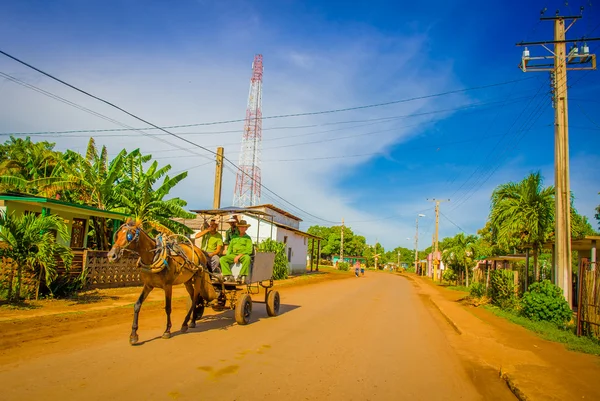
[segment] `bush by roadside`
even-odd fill
[[[574,326],[569,326],[565,329],[561,329],[553,323],[545,321],[533,321],[512,311],[503,310],[495,306],[488,305],[483,307],[498,316],[506,319],[525,328],[534,332],[544,339],[565,344],[567,348],[571,350],[600,356],[600,341],[589,337],[577,337]]]

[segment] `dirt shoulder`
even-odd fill
[[[0,306],[0,330],[3,334],[0,338],[0,351],[5,351],[15,347],[22,347],[31,341],[52,339],[62,335],[73,335],[80,331],[92,328],[97,329],[110,326],[120,322],[132,320],[132,307],[141,293],[141,287],[124,287],[118,288],[84,291],[69,299],[51,299],[27,302],[23,307],[4,305]],[[275,281],[274,289],[280,290],[353,277],[352,273],[326,268],[318,272],[307,272],[307,274]],[[143,304],[144,311],[160,310],[164,308],[164,292],[160,289],[155,289]],[[173,309],[185,308],[189,297],[184,287],[180,285],[173,288]],[[264,298],[264,289],[257,297]]]
[[[435,285],[428,279],[409,274],[404,275],[420,287],[421,295],[431,300],[446,319],[460,334],[452,345],[464,358],[478,364],[485,364],[494,368],[504,379],[519,399],[534,400],[600,399],[600,358],[567,350],[564,345],[545,340],[524,328],[499,317],[484,309],[465,305],[458,301],[468,294],[451,290]]]

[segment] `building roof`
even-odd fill
[[[600,242],[600,236],[586,236],[581,239],[571,239],[571,247],[573,251],[591,251],[592,247],[594,241]],[[543,248],[548,249],[552,249],[554,242],[548,242],[543,245]]]
[[[298,221],[302,221],[302,219],[290,213],[271,204],[263,204],[261,205],[249,206],[248,209],[268,208],[281,214],[287,217],[289,217]]]
[[[272,223],[276,226],[296,233],[302,236],[319,240],[322,240],[323,238],[317,236],[286,225],[273,221]]]
[[[224,207],[226,208],[214,209],[194,210],[190,210],[191,212],[203,215],[226,216],[232,214],[242,214],[244,213],[264,218],[266,216],[272,218],[272,215],[268,214],[268,213],[256,210],[253,210],[246,208]]]
[[[52,210],[71,212],[75,209],[79,210],[90,216],[101,217],[123,220],[129,217],[127,214],[99,209],[91,206],[71,203],[57,200],[25,194],[0,194],[0,201],[6,201],[22,203],[32,205],[37,204],[41,204]]]
[[[492,261],[517,261],[526,260],[526,255],[516,254],[514,255],[494,256],[485,258],[478,262],[484,262],[485,260]]]

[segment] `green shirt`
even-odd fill
[[[250,236],[246,234],[242,236],[237,236],[231,239],[231,241],[227,250],[227,255],[237,255],[241,254],[252,255],[253,250],[252,247],[252,240]]]
[[[209,232],[203,236],[201,249],[209,253],[212,253],[216,251],[219,245],[223,246],[223,240],[221,234],[217,232],[213,234]]]
[[[239,230],[236,226],[234,229],[230,228],[226,230],[226,234],[224,242],[224,244],[229,245],[232,239],[240,235]]]

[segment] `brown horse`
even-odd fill
[[[216,294],[212,286],[206,269],[207,259],[204,253],[198,248],[190,244],[180,244],[173,241],[167,241],[160,236],[156,240],[151,238],[141,227],[141,223],[129,219],[115,234],[114,244],[107,256],[110,263],[117,261],[122,255],[124,250],[132,251],[140,255],[137,264],[141,271],[141,277],[144,284],[143,290],[134,306],[134,314],[130,341],[132,345],[138,343],[138,315],[144,301],[154,288],[162,288],[165,292],[165,309],[167,317],[167,323],[163,338],[170,338],[171,321],[170,317],[172,292],[173,285],[184,284],[191,298],[191,306],[182,324],[181,331],[186,332],[188,328],[188,322],[191,316],[190,327],[195,327],[197,316],[196,305],[203,305],[203,300],[210,301],[216,298]]]

